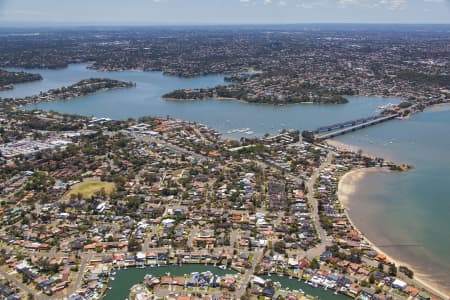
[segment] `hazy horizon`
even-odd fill
[[[450,0],[132,0],[126,3],[116,0],[98,0],[94,1],[82,0],[74,1],[42,0],[38,1],[28,0],[0,0],[0,26],[29,27],[68,26],[159,26],[171,25],[175,26],[190,25],[258,25],[314,24],[450,24]]]

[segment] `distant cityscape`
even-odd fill
[[[450,103],[450,31],[423,25],[419,31],[415,26],[401,30],[375,29],[370,26],[354,30],[325,28],[312,30],[294,26],[252,26],[239,29],[234,27],[154,27],[54,30],[35,29],[32,34],[3,29],[0,39],[0,90],[9,91],[45,80],[37,71],[44,69],[58,69],[82,63],[105,74],[100,78],[87,78],[69,85],[22,97],[4,97],[0,99],[0,297],[6,299],[112,299],[125,291],[127,299],[357,299],[365,300],[404,299],[448,299],[445,288],[435,286],[415,272],[415,267],[393,259],[356,228],[339,193],[343,177],[355,171],[407,172],[414,167],[336,145],[329,139],[393,120],[405,120],[425,110]],[[117,120],[26,108],[30,104],[61,101],[74,102],[84,97],[119,89],[124,91],[136,88],[136,82],[109,79],[108,74],[125,70],[162,72],[166,75],[187,78],[223,74],[227,84],[213,87],[177,89],[163,95],[159,101],[225,100],[265,105],[315,105],[330,106],[349,105],[348,96],[375,96],[397,98],[400,102],[379,107],[375,115],[331,124],[325,120],[322,128],[293,128],[255,137],[249,127],[228,132],[247,134],[239,139],[229,138],[215,129],[196,122],[167,117],[147,116]],[[124,276],[145,268],[137,281],[123,289]],[[294,283],[295,289],[283,284],[285,278]]]

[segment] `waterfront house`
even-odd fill
[[[407,285],[407,283],[399,279],[395,279],[392,284],[391,287],[395,289],[397,289],[401,291],[404,291],[406,289]]]
[[[362,289],[359,285],[355,283],[351,283],[349,287],[348,288],[349,293],[354,296],[356,297],[360,293]]]
[[[375,294],[375,290],[367,288],[362,288],[361,292],[358,296],[357,299],[360,300],[371,300]]]

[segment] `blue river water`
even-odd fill
[[[387,246],[383,249],[388,254],[412,266],[419,273],[429,276],[436,283],[450,290],[450,188],[450,108],[445,106],[430,109],[407,120],[394,120],[341,137],[339,141],[357,146],[367,152],[399,162],[403,162],[416,166],[413,171],[405,173],[371,173],[359,180],[350,204],[350,215],[358,227],[375,243]],[[186,88],[209,87],[224,83],[223,76],[208,76],[188,79],[163,75],[159,72],[124,71],[120,72],[99,72],[87,69],[82,63],[59,70],[26,70],[42,74],[45,80],[17,85],[14,90],[0,92],[0,97],[21,97],[36,94],[42,91],[72,84],[82,79],[93,77],[103,77],[136,82],[136,88],[111,91],[74,99],[33,105],[26,109],[41,109],[92,116],[122,119],[147,115],[179,118],[203,123],[227,136],[227,132],[233,129],[250,128],[257,135],[277,132],[284,128],[303,130],[352,119],[373,115],[378,106],[400,100],[372,97],[349,97],[350,103],[343,105],[318,105],[304,104],[276,106],[217,100],[179,102],[162,100],[161,95],[175,89]],[[403,245],[416,245],[408,247]]]
[[[355,133],[340,137],[339,141],[356,146],[372,154],[390,159],[394,161],[412,164],[415,168],[411,171],[403,173],[368,173],[354,183],[354,191],[348,204],[350,217],[361,231],[373,242],[378,245],[386,245],[380,248],[394,258],[412,266],[415,271],[450,293],[450,156],[450,105],[431,108],[406,120],[389,122]]]
[[[326,124],[372,115],[378,106],[391,102],[399,102],[395,99],[352,97],[349,105],[312,105],[308,104],[276,106],[261,104],[249,104],[236,101],[211,100],[195,101],[167,101],[161,99],[161,95],[176,89],[187,88],[210,87],[225,83],[222,76],[209,76],[194,78],[181,78],[170,76],[165,76],[159,72],[144,72],[134,71],[112,72],[102,72],[86,69],[86,65],[70,65],[69,68],[60,70],[29,70],[27,71],[41,73],[45,80],[17,85],[15,90],[0,92],[0,97],[20,97],[32,95],[53,88],[70,85],[82,79],[93,77],[102,77],[135,82],[136,88],[109,91],[75,99],[32,105],[29,109],[37,108],[61,112],[100,117],[109,117],[115,119],[123,119],[147,115],[164,117],[168,116],[180,119],[200,122],[224,133],[232,129],[249,128],[257,135],[276,132],[283,128],[310,129]]]

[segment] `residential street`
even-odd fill
[[[29,294],[33,295],[37,300],[44,299],[48,298],[43,296],[42,295],[42,294],[35,291],[31,289],[26,285],[22,283],[22,281],[17,279],[16,277],[9,274],[1,269],[0,270],[0,275],[2,276],[11,282],[12,282],[18,287],[22,290]]]

